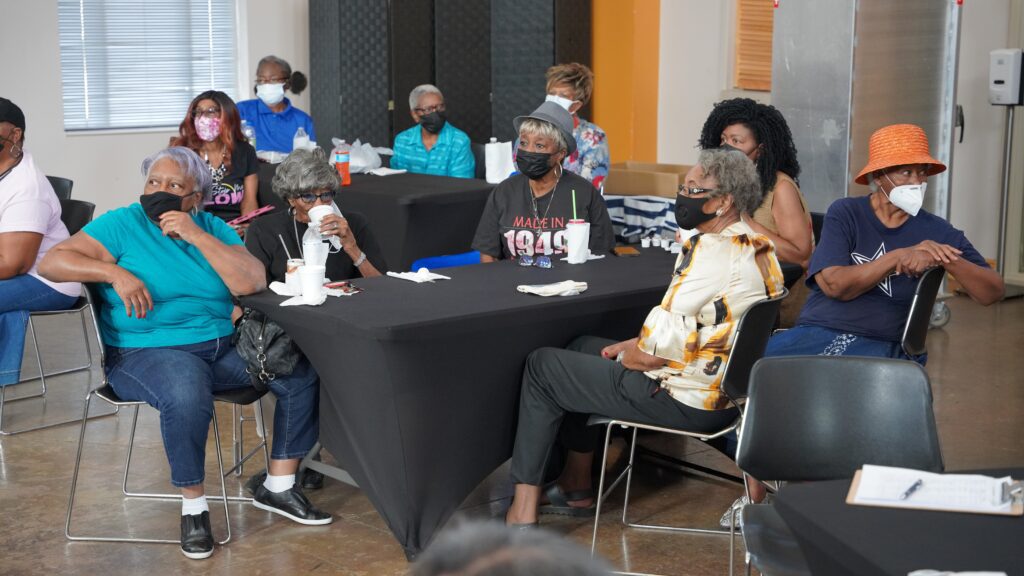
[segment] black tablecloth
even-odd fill
[[[925,568],[956,571],[1002,571],[1011,576],[1024,574],[1024,517],[1014,517],[885,508],[851,505],[845,503],[851,480],[788,484],[779,493],[773,504],[795,535],[814,574],[862,576],[881,575],[905,576],[911,571]],[[985,475],[1022,477],[1024,469],[984,471]]]
[[[243,299],[245,304],[264,310],[293,336],[321,375],[320,440],[363,489],[411,558],[422,548],[476,486],[511,455],[523,362],[530,351],[543,346],[564,346],[578,335],[591,334],[621,339],[636,336],[650,308],[658,304],[670,280],[674,254],[646,249],[640,257],[603,259],[572,266],[556,260],[554,269],[524,268],[508,261],[442,270],[453,279],[422,284],[386,277],[355,281],[365,292],[350,297],[330,298],[323,307],[278,307],[283,298],[267,293]],[[589,282],[589,289],[578,296],[542,298],[517,292],[515,286],[570,280]]]
[[[471,250],[471,243],[492,185],[483,180],[455,178],[407,173],[384,177],[361,174],[352,175],[352,185],[343,188],[336,201],[342,213],[348,210],[359,212],[366,216],[385,257],[389,270],[409,270],[412,263],[419,258],[466,252]],[[262,205],[268,203],[284,206],[271,190],[271,181],[276,170],[276,165],[261,163],[259,195]]]

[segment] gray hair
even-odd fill
[[[142,174],[147,177],[153,165],[162,159],[169,158],[184,172],[186,177],[193,182],[193,192],[203,193],[204,204],[208,199],[212,183],[212,177],[209,166],[193,151],[187,147],[176,146],[161,150],[149,156],[143,160],[141,167]]]
[[[424,552],[411,568],[410,576],[514,576],[528,574],[532,576],[586,576],[612,574],[604,563],[564,536],[544,530],[521,531],[493,522],[468,522],[442,533]]]
[[[552,123],[532,118],[527,118],[522,121],[519,130],[519,135],[531,135],[549,138],[555,142],[559,151],[567,151],[567,145],[561,131]]]
[[[258,63],[257,70],[265,64],[273,64],[279,66],[282,70],[285,76],[290,79],[292,75],[292,70],[290,64],[285,60],[273,55],[269,55],[262,58]]]
[[[409,105],[410,109],[414,109],[418,107],[419,101],[421,97],[427,94],[437,94],[443,101],[444,97],[441,91],[435,86],[431,84],[422,84],[417,86],[410,92],[409,99]]]
[[[290,153],[287,157],[278,167],[271,183],[274,192],[285,199],[295,198],[302,194],[325,189],[332,190],[336,192],[340,191],[340,183],[338,175],[334,168],[328,163],[324,150],[319,147],[313,150],[297,149]]]
[[[741,214],[752,214],[761,204],[763,197],[760,179],[754,164],[745,154],[735,149],[716,148],[702,150],[698,158],[698,163],[705,175],[714,178],[717,182],[717,190],[709,194],[709,197],[719,197],[730,195]]]

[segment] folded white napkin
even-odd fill
[[[300,297],[302,292],[298,289],[294,291],[284,283],[275,281],[268,286],[274,293],[281,296],[289,296]],[[324,292],[326,296],[350,296],[355,292],[346,292],[341,289],[329,288],[324,287]],[[280,305],[298,305],[298,303],[290,303],[294,298]]]
[[[394,169],[386,167],[380,167],[367,171],[367,173],[379,176],[386,176],[405,173],[408,171],[405,169]]]
[[[436,280],[448,280],[452,278],[446,276],[430,272],[427,268],[421,268],[415,272],[405,272],[397,273],[389,271],[387,275],[391,277],[407,280],[419,283],[426,282],[432,282]]]
[[[547,297],[548,296],[567,296],[576,295],[586,290],[588,286],[586,282],[579,282],[568,280],[566,281],[543,285],[520,285],[516,288],[519,292]]]
[[[588,261],[592,260],[601,259],[605,257],[607,255],[603,254],[598,255],[591,252],[588,256]],[[560,259],[562,261],[568,261],[568,256],[566,256]]]
[[[314,304],[309,304],[304,301],[302,296],[295,296],[284,301],[279,306],[297,306],[301,305],[314,306],[318,306],[322,304],[326,301],[327,294],[326,291],[321,294],[320,300]]]

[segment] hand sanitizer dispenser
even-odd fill
[[[1022,50],[1017,48],[999,49],[990,52],[989,91],[989,100],[992,105],[999,105],[1014,106],[1024,104],[1024,91],[1022,91],[1021,74]]]

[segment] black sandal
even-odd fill
[[[569,502],[596,498],[593,489],[563,492],[557,483],[553,483],[544,491],[549,503],[538,507],[538,514],[549,514],[576,517],[593,517],[596,509],[595,502],[586,507],[572,506]]]

